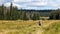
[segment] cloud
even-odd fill
[[[9,7],[11,3],[9,2],[4,4],[6,5],[4,6]],[[17,4],[13,3],[13,6],[22,7],[18,4]]]
[[[31,2],[33,0],[13,0],[13,2]]]
[[[44,0],[13,0],[13,2],[24,6],[21,8],[25,7],[24,8],[26,7],[27,9],[29,6],[29,9],[32,5],[33,7],[32,8],[36,7],[37,6],[42,6],[47,4],[48,3]]]
[[[34,7],[40,8],[40,10],[42,6],[43,10],[45,8],[46,9],[53,8],[51,9],[58,8],[60,7],[60,3],[59,5],[60,1],[60,0],[14,0],[14,2],[25,6],[24,8],[27,8],[28,10],[28,6],[30,9],[30,6],[33,10],[33,8],[36,9]],[[22,8],[23,8],[24,7],[22,7]]]
[[[60,0],[7,0],[3,1],[5,0],[0,0],[0,4],[3,3],[7,6],[9,6],[11,1],[12,3],[13,1],[13,6],[18,6],[19,10],[20,8],[31,9],[53,9],[60,8]]]

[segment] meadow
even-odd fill
[[[21,20],[17,20],[13,21],[12,19],[12,21],[6,20],[0,20],[0,34],[59,34],[60,30],[60,20],[36,20],[38,21],[29,20],[25,21]],[[38,24],[39,21],[43,22],[42,23],[42,25],[40,27]]]

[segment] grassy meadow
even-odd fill
[[[8,20],[0,20],[0,34],[60,34],[60,20],[37,20],[37,21],[29,20],[25,21],[21,20],[10,21]],[[42,22],[42,26],[40,26],[38,25],[38,21],[40,21]]]
[[[60,34],[60,20],[59,20],[57,21],[56,21],[52,23],[48,26],[44,28],[44,33],[42,34]]]

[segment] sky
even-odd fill
[[[39,10],[52,9],[56,9],[60,8],[60,0],[0,0],[0,5],[3,4],[7,7],[9,7],[11,2],[13,3],[13,6],[16,6],[20,9],[34,9]]]

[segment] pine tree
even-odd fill
[[[6,19],[12,20],[12,14],[13,8],[12,4],[13,6],[12,2],[11,2],[9,14],[10,15],[6,17],[10,17],[8,18]]]
[[[2,9],[0,18],[1,20],[4,19],[4,4],[2,4]]]
[[[39,14],[38,13],[34,13],[32,19],[33,20],[39,20],[40,18]]]
[[[18,19],[18,14],[17,7],[13,7],[12,16],[13,21],[14,20]]]
[[[23,20],[29,20],[28,16],[27,18],[27,13],[25,11],[23,15]]]

